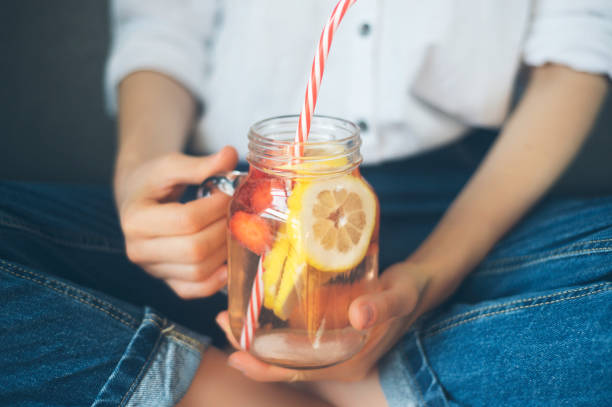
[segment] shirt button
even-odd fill
[[[366,121],[362,120],[359,120],[357,123],[358,127],[360,128],[361,132],[368,132],[369,127]]]
[[[359,34],[364,37],[369,35],[371,31],[371,27],[370,24],[366,23],[363,23],[359,28]]]

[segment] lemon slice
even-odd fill
[[[288,253],[289,249],[289,242],[287,237],[283,232],[279,230],[279,235],[274,243],[272,248],[265,258],[263,264],[265,272],[263,273],[264,293],[264,306],[267,308],[273,310],[276,296]]]
[[[285,227],[287,243],[284,248],[286,257],[282,269],[282,273],[279,277],[278,288],[274,300],[273,310],[275,315],[285,321],[290,315],[297,303],[298,292],[303,285],[304,273],[307,267],[306,259],[304,255],[303,244],[301,240],[301,225],[297,218],[301,209],[302,195],[309,182],[296,182],[296,183],[287,201],[287,206],[289,211]]]
[[[273,311],[276,316],[283,320],[287,320],[297,304],[298,297],[298,293],[303,286],[304,278],[307,265],[300,251],[294,247],[290,246],[285,262],[281,279],[279,285],[278,291],[275,298]]]
[[[315,181],[302,185],[299,194],[300,208],[297,222],[300,226],[298,231],[300,235],[298,240],[305,253],[307,262],[314,267],[322,271],[340,271],[354,268],[364,257],[367,251],[376,221],[377,207],[377,200],[371,188],[361,179],[351,175],[347,175],[337,178]]]
[[[300,250],[293,246],[287,234],[281,233],[275,242],[271,250],[266,256],[263,264],[265,272],[263,273],[264,291],[264,307],[273,311],[276,316],[283,320],[287,320],[297,303],[297,289],[302,287],[303,274],[307,264]]]

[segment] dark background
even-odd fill
[[[0,3],[0,49],[3,60],[0,69],[0,179],[94,183],[106,183],[110,180],[115,143],[115,124],[104,111],[102,86],[103,70],[109,44],[109,23],[108,2],[103,0],[13,0]],[[556,188],[557,192],[588,195],[612,193],[612,97],[609,97],[596,129],[579,157]]]
[[[2,57],[0,103],[0,179],[106,183],[110,178],[115,145],[115,125],[104,109],[102,80],[105,60],[109,44],[109,21],[108,2],[103,0],[15,0],[0,2],[1,25],[0,47]]]

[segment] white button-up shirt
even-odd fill
[[[366,162],[372,163],[406,156],[435,147],[456,139],[473,126],[499,127],[507,117],[514,82],[521,63],[537,66],[549,62],[560,63],[580,71],[612,75],[612,0],[360,0],[349,10],[334,39],[321,88],[316,113],[345,118],[361,124],[363,142],[362,153]],[[154,70],[170,75],[192,92],[204,105],[195,146],[203,152],[214,151],[227,144],[234,145],[244,159],[246,154],[248,126],[260,119],[299,112],[318,38],[336,0],[113,0],[113,44],[106,70],[106,91],[110,110],[115,110],[117,85],[126,75],[138,70]]]

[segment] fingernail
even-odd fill
[[[374,316],[374,311],[371,305],[367,304],[363,304],[361,307],[361,311],[365,318],[363,326],[363,330],[369,327],[374,321],[373,322]]]

